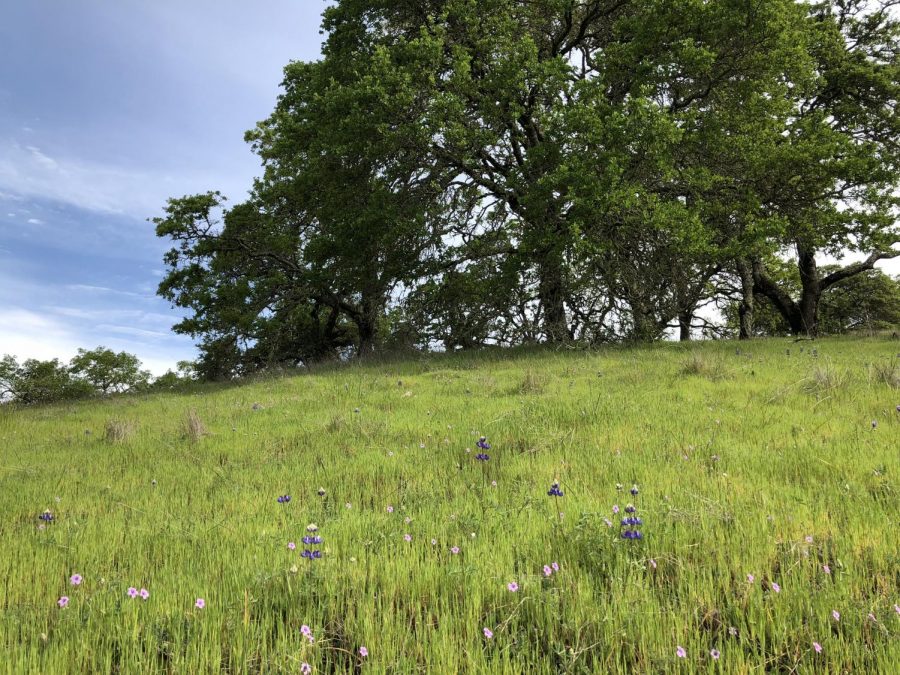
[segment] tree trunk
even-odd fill
[[[821,288],[814,251],[806,248],[798,243],[798,262],[802,291],[796,319],[792,324],[792,332],[796,335],[806,335],[810,337],[816,337],[818,333],[818,308],[821,297]]]
[[[565,294],[563,278],[563,265],[562,256],[556,251],[545,256],[539,267],[539,279],[538,294],[543,314],[543,328],[546,335],[547,342],[551,344],[563,344],[571,340],[565,309]]]
[[[364,295],[361,306],[361,310],[355,318],[355,322],[358,330],[358,339],[357,354],[358,358],[364,358],[374,354],[377,341],[378,321],[380,313],[380,303],[375,300],[369,295]]]
[[[693,311],[683,311],[679,313],[679,321],[680,341],[685,342],[691,341],[691,325],[693,317]]]
[[[748,340],[752,338],[753,334],[753,314],[755,309],[754,286],[753,274],[751,265],[745,260],[739,260],[737,263],[737,268],[741,283],[742,298],[738,309],[740,326],[739,331],[739,340]]]

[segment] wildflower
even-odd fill
[[[488,455],[484,453],[480,453],[475,456],[476,460],[483,461],[487,461],[490,459],[489,455]]]
[[[326,494],[326,490],[322,487],[320,487],[317,492],[320,497],[324,497]]]
[[[386,508],[387,513],[392,513],[394,512],[394,508],[392,505],[388,505]]]
[[[813,541],[813,536],[809,535],[808,534],[805,538],[805,542],[808,544],[812,544],[814,540]]]
[[[436,546],[437,544],[438,543],[436,539],[432,538],[431,541],[432,546]]]
[[[620,511],[620,509],[618,505],[614,505],[612,508],[612,511],[614,515],[617,515]]]
[[[195,602],[195,607],[199,609],[204,609],[205,607],[205,600],[202,598],[197,598]]]
[[[747,576],[747,580],[750,584],[754,583],[755,579],[754,575],[752,574],[748,574]]]
[[[487,450],[492,449],[490,445],[487,441],[486,437],[482,437],[476,442],[477,447],[483,450]]]
[[[625,509],[626,513],[632,514],[636,512],[636,508],[630,503],[626,505]]]
[[[518,591],[519,587],[517,583],[514,581],[508,584],[507,587],[509,591],[514,593]]]
[[[303,662],[300,667],[300,671],[302,675],[310,675],[312,672],[312,668],[309,663]]]
[[[900,615],[900,605],[896,604],[894,604],[893,608],[898,615]]]
[[[547,492],[548,496],[554,496],[559,497],[564,496],[564,492],[560,490],[559,483],[552,483],[551,489]]]
[[[873,613],[869,613],[867,616],[868,619],[875,623],[877,623],[877,620],[874,614]]]
[[[655,559],[649,559],[649,563],[650,565],[653,569],[657,569],[657,561],[656,563]]]
[[[831,574],[831,570],[829,566],[830,565],[824,564],[822,568],[824,573],[829,575]]]
[[[405,534],[404,536],[404,540],[407,542],[411,542],[412,541],[412,537],[411,534]]]
[[[406,524],[410,524],[412,520],[411,517],[408,516],[404,518],[405,525]]]
[[[558,572],[560,568],[558,563],[556,562],[552,562],[551,565],[552,569],[556,572]]]
[[[453,546],[450,550],[453,555],[455,555],[459,554],[460,550],[459,547],[455,546]]]
[[[349,510],[350,509],[352,508],[352,504],[349,502],[348,501],[345,505],[345,508]]]
[[[492,639],[494,635],[492,631],[489,628],[485,627],[483,629],[483,633],[486,639],[490,640]]]
[[[314,643],[314,638],[312,634],[311,628],[307,625],[301,625],[301,634],[308,639],[311,644]]]
[[[780,585],[776,582],[772,582],[771,584],[771,588],[776,592],[774,593],[780,593],[781,589]]]
[[[822,648],[821,644],[817,642],[813,642],[813,647],[816,652],[817,653],[821,653],[823,648]]]
[[[872,420],[871,427],[872,425],[872,429],[876,429],[878,425],[878,424],[877,420]]]
[[[607,527],[610,528],[614,525],[613,524],[609,519],[605,518],[603,520]]]
[[[307,532],[317,532],[319,528],[318,527],[315,523],[310,523],[306,528]]]
[[[682,646],[678,645],[676,651],[676,656],[679,658],[686,658],[687,653],[686,651]]]
[[[66,596],[61,596],[57,602],[58,606],[63,609],[67,608],[67,607],[69,603],[69,598]]]
[[[639,494],[639,490],[637,485],[635,483],[630,490],[631,496],[635,496]]]
[[[149,599],[150,595],[149,591],[145,588],[141,588],[140,590],[140,594],[141,598],[145,601]]]
[[[833,610],[831,614],[835,621],[840,621],[840,614],[837,610]]]
[[[55,519],[52,513],[49,509],[44,511],[40,516],[39,514],[39,519],[46,522],[51,522]]]
[[[292,500],[290,495],[283,495],[278,497],[277,501],[279,502],[277,503],[288,503]]]
[[[302,538],[302,542],[307,545],[317,545],[322,543],[322,537],[318,536],[305,536]]]
[[[545,576],[545,577],[549,577],[552,575],[553,571],[551,567],[547,565],[546,564],[543,568],[543,572]]]
[[[736,627],[731,626],[728,630],[730,636],[735,637],[738,635],[738,631]]]
[[[138,595],[138,591],[135,587],[130,587],[127,591],[127,593],[132,599],[137,597]]]
[[[617,491],[621,491],[623,489],[623,485],[620,483],[616,483],[616,489]]]
[[[712,649],[710,652],[710,656],[711,656],[713,660],[718,660],[720,657],[720,653],[717,649]]]
[[[70,578],[70,584],[74,586],[78,586],[82,583],[83,579],[81,575],[76,573],[77,574],[73,574]]]
[[[497,482],[498,481],[494,480],[491,482],[491,486],[495,488],[497,487]]]
[[[294,551],[296,548],[296,544],[293,542],[289,542],[287,546],[289,550]]]
[[[368,657],[369,653],[367,648],[364,646],[360,646],[359,651],[360,657],[364,658]]]

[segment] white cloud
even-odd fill
[[[171,171],[137,170],[124,166],[81,159],[30,145],[25,146],[14,140],[0,140],[0,199],[14,201],[41,199],[56,201],[86,210],[110,214],[118,214],[143,219],[160,213],[167,199],[172,196],[214,189],[220,189],[231,197],[240,199],[250,184],[249,176],[239,175],[234,171],[220,175],[202,170],[193,169],[174,176]]]
[[[28,225],[29,224],[40,225],[44,225],[44,221],[41,220],[36,218],[31,218],[27,220]]]

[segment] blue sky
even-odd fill
[[[238,201],[259,172],[258,160],[243,142],[243,132],[271,113],[278,95],[282,68],[291,60],[315,60],[320,49],[319,21],[325,0],[268,0],[258,3],[234,0],[91,0],[43,2],[3,0],[0,40],[5,57],[0,60],[0,354],[11,353],[21,358],[70,358],[78,347],[106,346],[135,353],[156,373],[196,355],[190,340],[169,331],[179,314],[154,293],[163,271],[161,256],[166,247],[146,219],[159,215],[167,197],[215,189]]]

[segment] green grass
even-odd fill
[[[297,673],[306,661],[318,672],[481,673],[727,672],[890,673],[900,661],[900,570],[898,468],[900,390],[876,373],[897,359],[900,344],[875,339],[654,346],[632,350],[489,352],[334,368],[228,387],[199,387],[190,393],[137,396],[0,413],[0,673],[165,672]],[[644,541],[625,541],[603,521],[631,501],[644,521]],[[306,525],[317,522],[325,556],[312,562],[299,557]],[[475,461],[475,440],[483,433],[493,446],[487,463]],[[147,602],[125,595],[131,585],[151,591]],[[560,480],[565,497],[546,496],[554,480]],[[38,514],[51,509],[55,521],[41,529]],[[541,568],[555,560],[560,571],[545,579]],[[313,630],[314,646],[300,634],[304,623]],[[67,583],[73,572],[85,576],[78,588]]]

